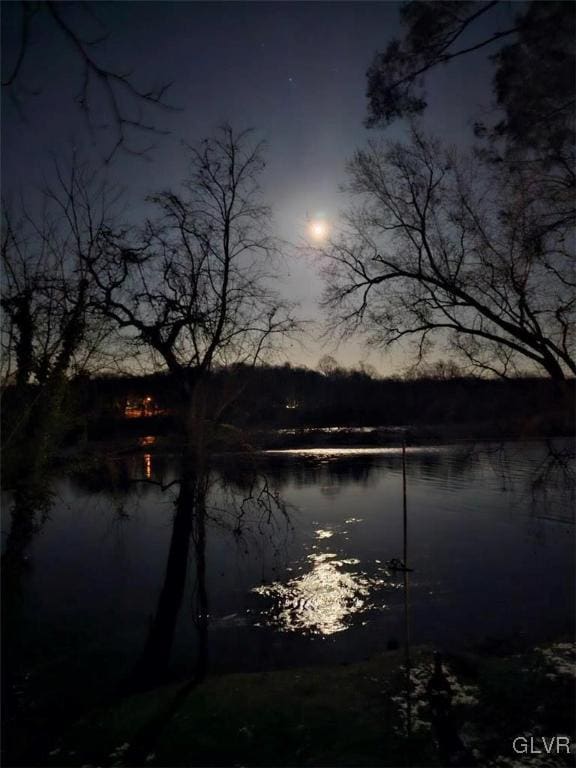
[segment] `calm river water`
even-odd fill
[[[447,648],[477,646],[510,636],[532,640],[552,639],[574,632],[574,488],[563,468],[553,461],[543,443],[497,445],[413,447],[407,449],[408,563],[411,569],[406,592],[403,574],[388,567],[391,560],[403,558],[402,466],[400,449],[318,449],[260,454],[248,480],[232,460],[212,473],[206,504],[205,543],[193,538],[171,654],[170,669],[173,676],[189,674],[195,662],[199,634],[197,602],[200,577],[208,616],[203,635],[210,670],[271,669],[287,665],[350,662],[405,643],[407,625],[411,643]],[[165,581],[177,485],[165,490],[147,483],[112,488],[99,475],[55,479],[53,504],[48,518],[28,549],[18,628],[22,675],[29,686],[51,686],[56,699],[70,688],[92,686],[95,692],[127,675],[143,649]],[[151,437],[136,455],[115,461],[127,476],[169,483],[175,476],[175,461],[155,452]],[[4,515],[10,512],[10,500],[5,498]]]

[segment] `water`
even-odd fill
[[[193,536],[184,592],[180,603],[168,670],[174,678],[192,673],[200,643],[205,643],[210,671],[269,669],[299,664],[348,663],[405,643],[407,626],[410,642],[451,649],[482,645],[492,639],[513,636],[532,642],[574,634],[574,564],[573,485],[540,443],[478,447],[452,446],[407,449],[408,524],[408,592],[403,574],[386,566],[391,559],[403,557],[401,450],[397,449],[316,449],[269,452],[256,458],[246,470],[229,459],[212,473],[207,498],[205,544]],[[60,701],[88,688],[93,698],[128,675],[144,648],[164,582],[178,488],[139,483],[110,487],[106,475],[55,478],[51,513],[28,548],[18,627],[21,671],[30,692]],[[175,461],[151,452],[152,439],[136,455],[111,462],[120,476],[169,482],[175,478]],[[197,604],[202,593],[208,616],[199,622]],[[10,500],[5,498],[4,515],[10,510]]]

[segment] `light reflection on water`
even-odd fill
[[[357,558],[338,559],[337,553],[308,554],[311,570],[285,583],[279,582],[258,587],[253,590],[256,594],[272,599],[274,605],[268,610],[263,610],[261,614],[265,623],[281,630],[323,635],[327,636],[347,629],[354,615],[364,613],[374,607],[369,600],[372,590],[385,587],[391,574],[382,568],[382,575],[370,577],[358,568],[352,571],[345,568],[361,564]],[[380,610],[386,610],[386,604],[380,604]]]
[[[152,458],[151,454],[146,453],[144,456],[144,470],[145,478],[149,481],[152,477]]]
[[[336,552],[310,553],[306,558],[305,573],[284,583],[279,581],[257,587],[251,590],[256,594],[268,599],[269,607],[260,607],[261,625],[266,625],[280,630],[306,634],[327,636],[349,629],[354,619],[365,618],[370,610],[386,611],[385,590],[401,588],[401,584],[392,582],[390,572],[380,565],[380,561],[374,561],[377,565],[370,576],[361,566],[361,561],[356,557],[339,557]],[[316,540],[321,541],[332,538],[335,532],[327,529],[316,529],[314,535]],[[348,518],[345,523],[362,523],[360,518]],[[377,591],[379,595],[377,605],[373,600]]]
[[[377,455],[399,455],[403,452],[401,447],[383,447],[374,446],[370,447],[329,447],[307,448],[275,449],[270,449],[265,451],[266,454],[289,455],[320,458],[325,457],[332,458]],[[406,453],[433,453],[438,449],[428,448],[406,447]]]
[[[410,425],[404,425],[402,426],[376,426],[354,427],[342,427],[338,426],[328,427],[312,427],[286,428],[278,429],[276,434],[303,435],[312,433],[323,434],[368,434],[378,432],[389,434],[402,434],[411,429]]]

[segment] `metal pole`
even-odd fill
[[[406,694],[406,719],[407,735],[410,736],[412,732],[411,681],[411,667],[410,644],[409,606],[409,573],[404,570],[404,594],[405,644],[404,652],[405,654],[405,672]]]
[[[403,560],[404,568],[408,568],[407,555],[407,498],[406,475],[406,450],[405,437],[404,435],[402,445],[402,467],[403,489]]]
[[[412,727],[411,692],[411,681],[410,677],[411,669],[410,646],[409,617],[409,580],[407,556],[408,551],[407,528],[407,495],[406,472],[406,446],[405,435],[403,435],[402,450],[402,469],[403,491],[403,531],[404,599],[405,641],[405,665],[406,687],[406,716],[407,736],[411,737]]]

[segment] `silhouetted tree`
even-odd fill
[[[361,374],[369,378],[373,379],[377,378],[377,371],[374,365],[365,361],[360,360],[358,364],[358,369]]]
[[[461,367],[452,359],[445,360],[441,359],[424,366],[418,366],[408,372],[407,379],[430,379],[442,381],[446,381],[463,377],[464,375]]]
[[[106,248],[87,260],[88,268],[99,293],[101,310],[132,338],[134,345],[160,360],[174,376],[182,403],[187,410],[187,420],[197,424],[205,420],[206,393],[201,391],[206,374],[216,366],[244,362],[254,363],[273,348],[275,341],[296,328],[288,306],[279,299],[272,286],[276,245],[268,230],[269,210],[261,201],[258,180],[264,166],[261,144],[253,144],[250,132],[235,134],[229,126],[224,126],[216,137],[204,141],[197,147],[189,147],[190,171],[179,192],[165,191],[152,196],[151,201],[158,212],[157,218],[148,220],[137,243],[127,243],[126,237],[110,234]],[[221,412],[227,405],[226,396],[218,407]]]
[[[504,117],[491,128],[493,138],[503,138],[512,154],[524,151],[548,165],[558,165],[574,179],[574,146],[576,135],[575,117],[576,89],[576,7],[573,2],[531,2],[523,13],[517,14],[518,30],[514,41],[500,49],[494,56],[495,65],[494,89],[498,106],[504,111]]]
[[[494,50],[495,44],[500,46],[492,57],[495,67],[493,83],[497,106],[505,114],[490,127],[478,126],[482,130],[488,130],[494,138],[504,138],[509,148],[534,151],[541,160],[566,163],[568,155],[573,157],[576,79],[575,40],[576,15],[573,2],[532,2],[518,5],[513,21],[502,24],[497,14],[504,4],[500,2],[436,1],[421,0],[401,4],[400,18],[404,31],[403,36],[390,42],[384,52],[376,55],[367,73],[369,108],[367,126],[386,126],[395,119],[422,113],[426,107],[426,95],[422,86],[426,75],[438,67],[485,48]]]
[[[329,355],[323,355],[320,359],[318,363],[318,370],[326,376],[333,375],[338,369],[338,364],[336,360],[333,356]]]
[[[505,376],[525,364],[542,368],[553,378],[562,380],[567,372],[576,373],[573,351],[575,295],[572,203],[568,189],[560,182],[557,196],[540,197],[541,184],[531,187],[529,174],[513,177],[471,160],[463,160],[413,129],[411,143],[371,143],[367,150],[358,152],[350,164],[350,190],[359,202],[349,213],[346,232],[328,250],[326,305],[331,311],[332,327],[349,332],[362,328],[376,344],[388,346],[407,336],[417,340],[419,359],[428,351],[432,339],[442,332],[471,367]]]
[[[38,221],[24,210],[17,217],[3,210],[2,245],[2,379],[4,384],[13,384],[10,414],[5,414],[4,458],[10,453],[17,457],[16,444],[20,444],[27,457],[27,468],[31,473],[35,457],[44,462],[62,430],[62,410],[70,377],[97,368],[102,361],[103,347],[111,332],[110,325],[102,315],[96,312],[86,262],[100,246],[103,231],[108,231],[111,224],[110,208],[117,202],[98,181],[73,161],[68,174],[56,167],[56,184],[44,192],[43,214]]]

